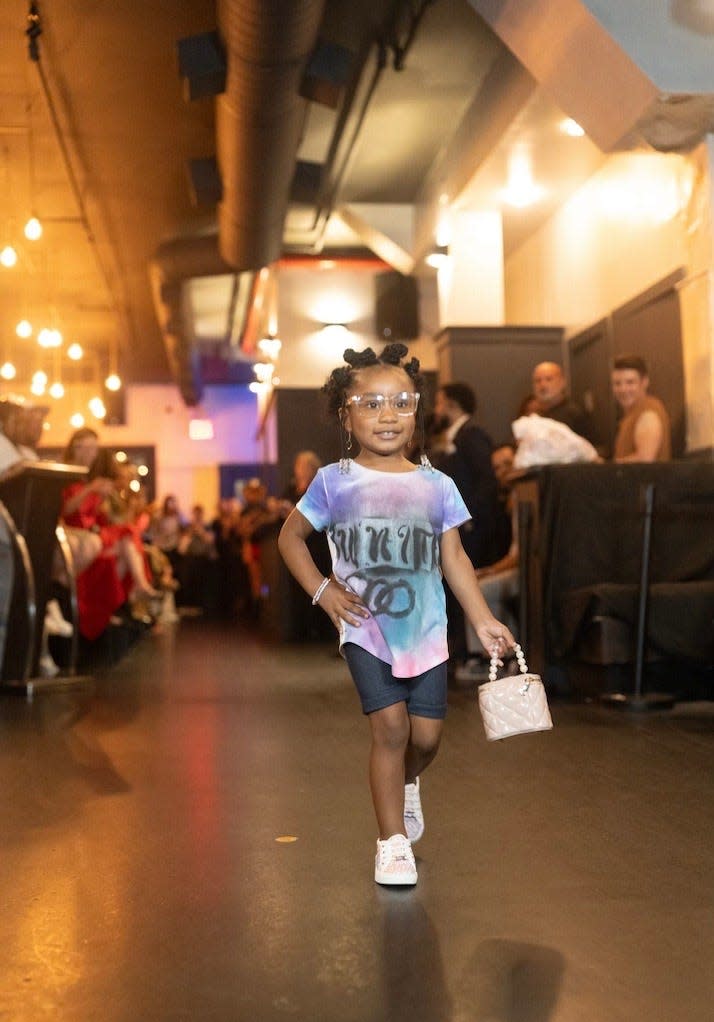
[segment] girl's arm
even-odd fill
[[[287,567],[308,595],[312,598],[324,580],[307,547],[306,540],[314,530],[308,520],[295,508],[283,524],[278,539],[279,551]],[[353,625],[359,626],[359,617],[365,618],[369,616],[369,612],[360,598],[332,580],[322,593],[318,601],[319,605],[329,616],[336,628],[340,628],[340,621],[344,620]]]
[[[473,565],[464,550],[457,527],[446,531],[441,538],[441,555],[442,571],[449,586],[461,605],[467,618],[476,632],[485,650],[490,654],[494,645],[499,655],[506,646],[514,647],[516,641],[508,628],[494,617],[480,590]]]

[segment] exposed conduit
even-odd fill
[[[217,98],[216,117],[218,160],[224,196],[218,208],[219,249],[222,256],[236,271],[257,270],[275,261],[281,254],[283,230],[299,143],[305,101],[298,95],[303,72],[317,40],[325,0],[217,0],[218,27],[227,52],[226,90]]]

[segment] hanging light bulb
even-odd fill
[[[38,218],[33,215],[29,218],[24,227],[24,234],[27,239],[31,241],[39,240],[43,232],[43,228],[41,223]]]
[[[100,397],[94,397],[89,400],[88,405],[89,409],[96,418],[101,419],[105,418],[107,413],[106,408]]]
[[[74,341],[67,350],[68,357],[74,361],[80,360],[83,356],[83,350],[80,344]]]
[[[65,393],[65,388],[61,382],[54,382],[49,388],[49,394],[52,398],[59,399],[63,397]]]
[[[45,348],[56,348],[61,346],[63,338],[61,332],[55,328],[42,328],[38,335],[38,343]]]
[[[0,376],[5,380],[11,380],[15,378],[16,374],[16,368],[11,362],[7,361],[0,367]]]
[[[28,338],[32,336],[33,328],[29,321],[24,319],[17,323],[15,330],[17,336],[21,338]]]
[[[48,380],[47,375],[44,371],[38,370],[33,375],[30,389],[33,394],[37,396],[44,395]]]
[[[70,417],[70,424],[73,428],[78,429],[84,426],[85,422],[84,416],[81,413],[77,412]]]
[[[122,384],[120,377],[115,373],[111,373],[105,380],[105,385],[108,390],[113,391],[117,391],[121,388]]]
[[[0,264],[6,268],[11,268],[16,265],[18,257],[15,248],[11,245],[6,245],[0,252]]]

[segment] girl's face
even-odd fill
[[[413,436],[415,428],[416,404],[414,383],[404,370],[398,367],[377,366],[359,370],[354,385],[347,394],[343,422],[345,429],[352,433],[369,461],[398,456],[403,457]]]

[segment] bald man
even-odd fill
[[[550,418],[565,424],[575,432],[592,442],[592,429],[587,415],[579,405],[569,400],[567,394],[567,382],[562,367],[555,362],[542,362],[535,367],[532,378],[533,392],[538,404],[538,414]]]

